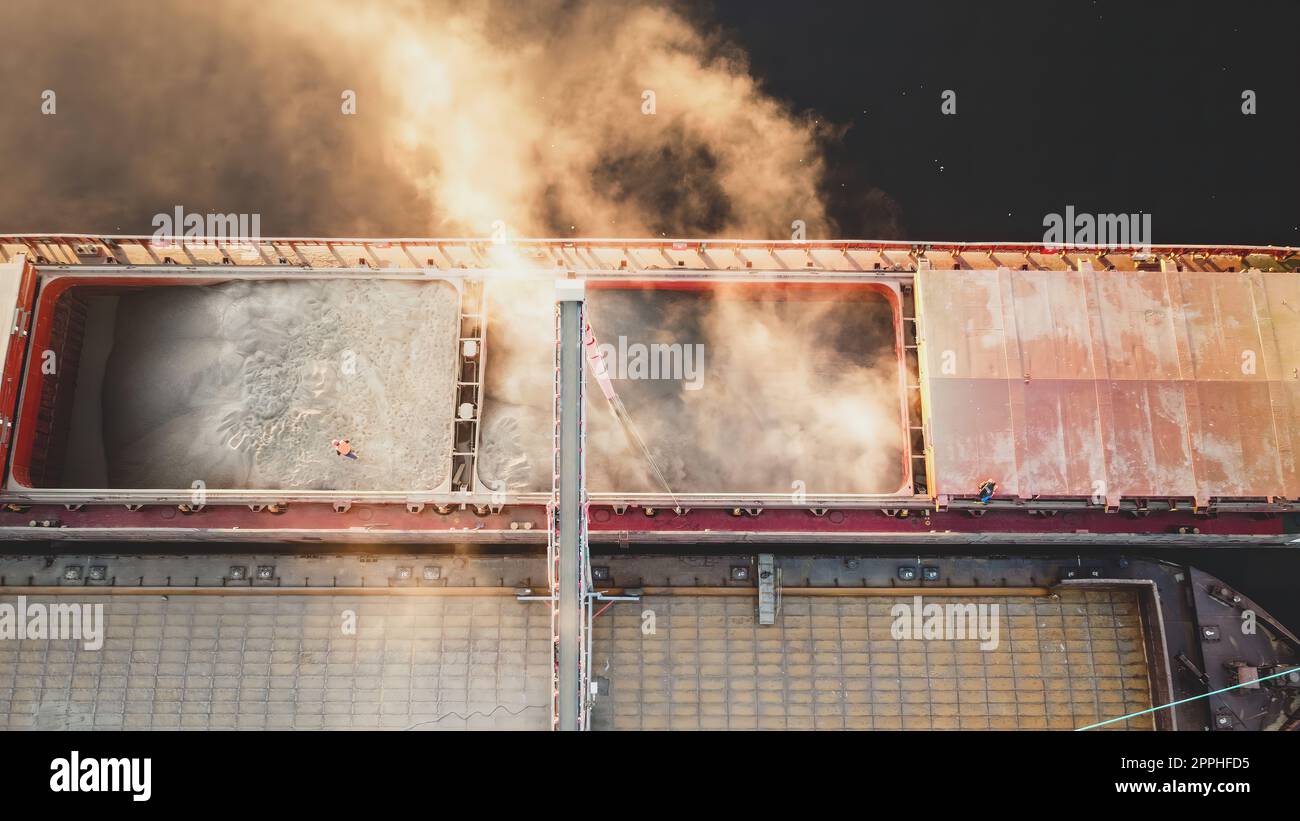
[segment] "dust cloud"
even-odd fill
[[[822,151],[837,129],[770,96],[751,74],[743,52],[700,17],[675,4],[616,0],[357,2],[353,0],[225,0],[213,4],[175,0],[8,0],[0,100],[9,116],[0,131],[0,151],[8,158],[0,231],[151,233],[153,216],[182,207],[189,213],[258,214],[268,236],[529,236],[789,238],[796,219],[813,239],[837,234],[819,192],[827,181]],[[826,305],[794,315],[771,304],[721,301],[683,315],[689,334],[647,302],[625,333],[698,338],[707,348],[706,389],[673,396],[654,383],[625,382],[628,406],[673,477],[685,484],[788,490],[793,482],[844,489],[885,487],[895,477],[896,374],[872,355],[849,361],[827,333],[831,320],[851,329],[859,322]],[[143,474],[145,461],[168,460],[186,485],[201,464],[236,485],[352,487],[333,462],[317,460],[318,439],[343,428],[377,430],[370,420],[319,421],[404,394],[384,377],[368,386],[365,402],[340,392],[300,444],[303,456],[281,461],[211,463],[264,402],[233,382],[208,411],[141,398],[149,391],[191,390],[192,364],[160,362],[175,342],[214,363],[226,345],[241,350],[249,378],[305,388],[316,378],[309,361],[277,366],[274,354],[311,320],[285,305],[270,341],[249,328],[221,341],[212,338],[210,297],[165,312],[147,299],[122,305],[105,391],[133,386],[106,415],[106,446],[122,484],[163,481]],[[528,321],[490,341],[483,458],[479,470],[517,487],[536,485],[550,467],[524,455],[549,448],[551,299],[496,289],[503,316],[514,310]],[[595,482],[635,489],[644,478],[610,460]],[[412,481],[424,487],[439,477],[413,455]],[[388,321],[381,301],[358,307],[376,328]],[[613,308],[596,299],[594,312],[612,314],[603,338],[622,333]],[[620,446],[597,421],[592,436],[614,455]],[[418,436],[384,446],[423,452]],[[145,364],[186,377],[165,384]],[[40,109],[47,90],[57,95],[54,114]],[[404,419],[423,405],[382,411]],[[149,316],[167,327],[133,328]],[[311,404],[283,409],[290,419]]]
[[[151,218],[180,205],[194,213],[259,213],[264,234],[304,236],[486,236],[498,226],[522,236],[731,236],[789,238],[794,219],[805,221],[811,236],[833,234],[817,192],[823,172],[820,146],[834,131],[765,94],[737,47],[669,4],[607,0],[503,2],[304,0],[223,0],[217,3],[147,0],[88,3],[71,0],[8,0],[5,11],[8,47],[0,52],[6,122],[0,133],[3,156],[24,158],[8,169],[0,230],[152,233]],[[42,114],[42,94],[55,92],[56,113]],[[354,93],[355,113],[344,113],[346,92]]]
[[[787,286],[726,286],[706,290],[588,289],[589,316],[598,341],[611,346],[622,336],[625,347],[663,345],[696,346],[701,358],[698,374],[671,373],[665,378],[641,378],[608,360],[614,385],[674,493],[894,493],[904,482],[904,436],[894,308],[879,292]],[[486,363],[487,381],[479,475],[491,486],[517,491],[545,491],[550,485],[553,310],[548,288],[515,286],[493,290]],[[588,485],[593,492],[660,492],[650,470],[614,418],[588,376]]]

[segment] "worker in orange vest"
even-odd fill
[[[352,448],[349,439],[334,439],[331,443],[337,454],[341,456],[353,459],[358,459],[358,454]]]

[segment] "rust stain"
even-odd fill
[[[1018,271],[1002,270],[922,270],[916,279],[922,313],[918,324],[928,405],[927,433],[932,451],[932,495],[972,496],[983,479],[995,478],[1000,496],[1033,497],[1175,498],[1207,503],[1213,498],[1300,498],[1300,313],[1300,277],[1290,272]]]

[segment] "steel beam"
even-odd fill
[[[586,601],[584,552],[586,548],[585,528],[583,433],[583,392],[585,372],[585,358],[583,353],[584,293],[581,281],[563,280],[557,283],[559,334],[556,413],[557,451],[555,510],[556,522],[554,549],[558,551],[558,575],[556,595],[556,639],[557,728],[561,730],[584,730],[586,694],[584,661]]]

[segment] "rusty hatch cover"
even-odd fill
[[[1089,497],[1112,504],[1123,498],[1191,498],[1203,506],[1213,498],[1300,498],[1300,277],[1292,273],[1157,271],[1019,271],[1001,270],[922,270],[917,273],[917,322],[930,494],[937,497],[971,496],[987,477],[999,482],[998,496]]]

